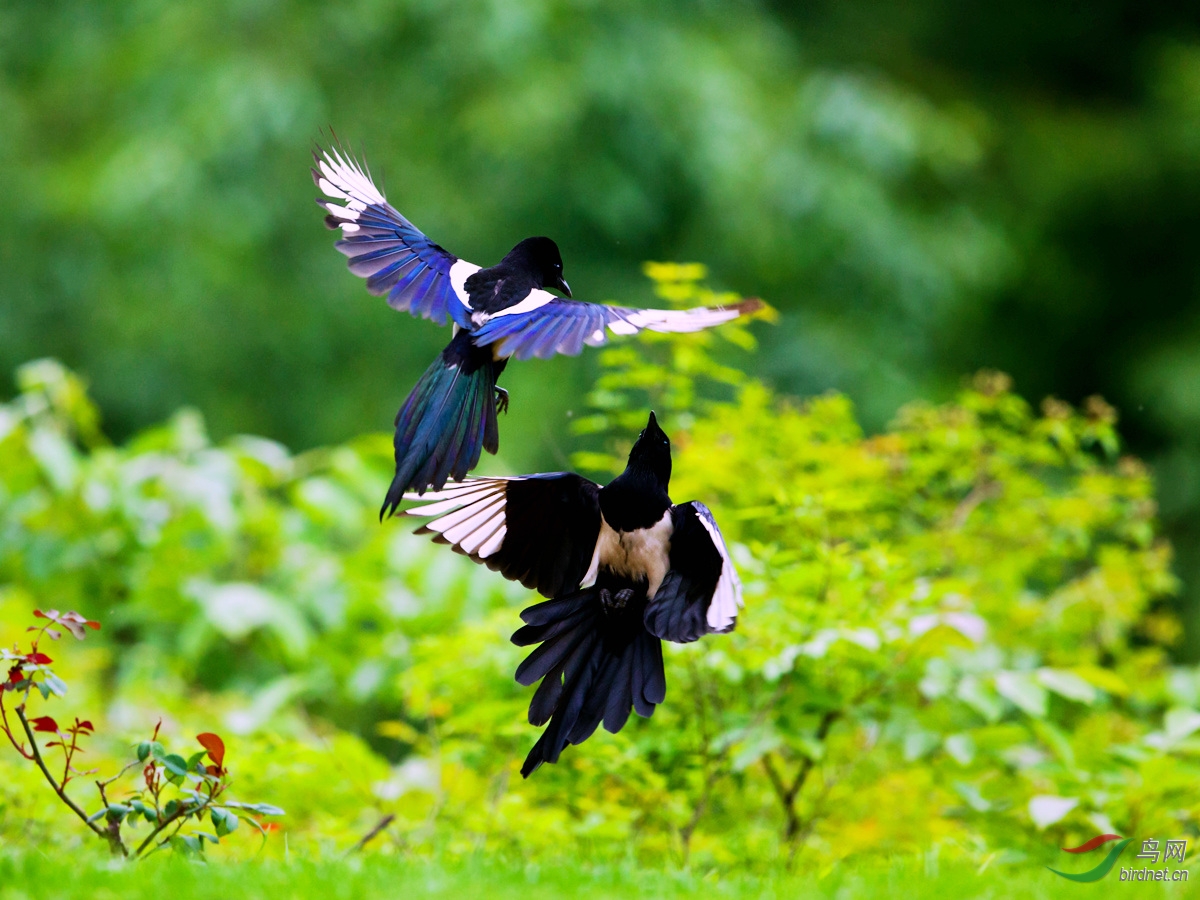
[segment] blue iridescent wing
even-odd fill
[[[366,279],[369,292],[385,297],[391,307],[444,324],[448,317],[463,328],[470,325],[470,311],[463,283],[479,267],[460,260],[432,241],[389,204],[363,165],[337,147],[314,154],[313,180],[326,197],[316,200],[328,213],[326,223],[331,229],[340,228],[344,236],[334,246],[348,257],[349,271]]]

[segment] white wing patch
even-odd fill
[[[743,312],[740,306],[726,307],[702,307],[685,310],[646,309],[629,312],[623,311],[608,322],[608,329],[619,335],[631,335],[643,329],[662,332],[694,332],[737,319]]]
[[[738,611],[743,605],[741,583],[733,566],[722,536],[710,511],[704,504],[697,502],[694,505],[700,521],[707,531],[722,559],[722,569],[715,591],[708,607],[706,619],[709,628],[716,633],[731,630],[736,620]]]
[[[357,161],[346,158],[336,149],[322,151],[318,164],[321,176],[318,180],[318,186],[327,196],[345,202],[345,207],[325,201],[324,207],[337,218],[343,220],[339,224],[344,233],[352,233],[360,229],[354,220],[371,204],[386,205],[386,199]]]
[[[456,550],[477,559],[485,559],[500,549],[507,531],[505,513],[506,487],[511,478],[473,478],[439,491],[428,491],[424,495],[406,494],[403,499],[423,502],[425,505],[408,509],[403,515],[418,517],[435,517],[423,526],[421,532],[436,532]]]

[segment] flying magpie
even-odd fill
[[[756,298],[731,305],[678,310],[639,309],[579,302],[554,296],[547,288],[571,297],[558,246],[548,237],[530,237],[517,244],[499,263],[486,269],[460,259],[429,239],[391,205],[360,162],[337,146],[314,151],[313,180],[326,196],[316,201],[327,211],[326,225],[343,233],[334,246],[349,258],[349,270],[366,279],[369,292],[386,297],[389,305],[444,325],[448,317],[455,327],[451,341],[421,377],[396,416],[394,442],[396,471],[380,515],[392,515],[406,490],[441,489],[449,478],[460,482],[479,461],[482,449],[495,454],[499,444],[497,413],[508,409],[508,394],[495,384],[509,359],[548,358],[557,353],[577,355],[585,345],[605,344],[608,331],[622,336],[646,329],[665,332],[690,332],[717,325],[762,307]]]
[[[652,414],[631,450],[626,470],[603,488],[573,472],[467,479],[462,484],[405,499],[427,501],[405,511],[407,515],[432,518],[417,533],[435,533],[435,540],[550,598],[521,612],[525,625],[511,637],[518,646],[540,645],[516,669],[516,680],[526,687],[541,679],[529,708],[529,722],[537,727],[550,722],[528,755],[521,770],[526,778],[544,762],[556,762],[566,745],[584,742],[601,723],[612,734],[624,727],[631,709],[646,718],[666,696],[661,640],[688,643],[704,635],[732,631],[741,602],[741,585],[710,509],[698,501],[674,505],[667,494],[671,470],[670,442]]]

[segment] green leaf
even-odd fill
[[[49,699],[52,693],[52,691],[49,685],[43,681],[39,682],[34,682],[34,685],[42,695],[44,699]]]
[[[971,808],[977,812],[987,812],[992,809],[992,804],[985,798],[982,795],[977,787],[971,784],[963,782],[954,782],[952,785],[955,791]]]
[[[999,698],[985,683],[975,676],[967,676],[962,679],[956,692],[957,697],[980,713],[988,722],[993,723],[999,720],[1003,712],[1003,706]]]
[[[169,819],[175,816],[182,806],[179,801],[171,798],[164,806],[162,811],[164,819]]]
[[[137,749],[137,757],[139,762],[145,762],[150,755],[151,751],[151,743],[148,741],[143,741],[138,744]]]
[[[45,686],[50,692],[59,697],[63,697],[67,693],[68,687],[64,681],[51,671],[45,670],[43,674]]]
[[[906,733],[903,743],[903,755],[906,762],[913,762],[926,756],[941,743],[937,734],[918,728],[913,727]]]
[[[236,801],[227,801],[223,806],[243,809],[261,815],[270,815],[281,816],[286,814],[284,810],[271,804],[265,803],[248,803]]]
[[[188,765],[186,760],[181,756],[177,754],[169,754],[164,756],[159,760],[165,769],[175,776],[181,778],[188,773]]]
[[[1037,795],[1030,799],[1027,806],[1029,814],[1038,830],[1042,830],[1061,820],[1079,804],[1079,798],[1069,798],[1052,795]]]
[[[1039,720],[1032,723],[1034,731],[1038,736],[1054,753],[1061,762],[1069,768],[1074,768],[1076,761],[1075,753],[1071,743],[1069,735],[1049,720]]]
[[[204,845],[202,840],[196,835],[175,835],[170,840],[170,844],[173,848],[182,852],[187,856],[203,856],[204,850]]]
[[[773,751],[782,745],[783,741],[780,735],[773,729],[769,727],[757,727],[747,731],[738,743],[737,749],[730,764],[735,771],[743,771],[758,761],[766,754]]]
[[[947,754],[962,766],[969,766],[974,759],[976,747],[973,740],[969,734],[961,733],[947,736],[943,743]]]
[[[1200,712],[1183,707],[1176,707],[1168,711],[1164,717],[1164,728],[1167,738],[1172,742],[1180,740],[1189,736],[1200,729]]]
[[[149,743],[150,752],[156,760],[161,761],[167,754],[164,746],[159,741],[153,741]]]
[[[218,836],[224,836],[237,829],[239,822],[238,816],[230,810],[214,807],[211,811],[210,818]]]
[[[997,692],[1029,715],[1039,718],[1045,717],[1047,710],[1047,692],[1037,680],[1033,672],[1001,671],[995,674],[995,685]]]
[[[131,807],[124,804],[111,804],[107,807],[106,814],[107,820],[111,822],[119,822],[123,821],[130,811]]]
[[[201,762],[207,752],[202,750],[191,755],[186,762],[186,767],[189,772],[201,774],[205,774],[204,767]]]
[[[1095,704],[1098,694],[1096,687],[1086,680],[1073,672],[1050,668],[1042,668],[1037,671],[1037,679],[1040,684],[1060,696],[1089,705]]]

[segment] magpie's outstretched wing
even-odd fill
[[[728,632],[734,628],[738,609],[742,606],[741,585],[730,559],[721,533],[710,510],[702,502],[694,501],[672,507],[673,530],[669,560],[670,567],[654,597],[646,604],[644,623],[648,631],[662,639],[683,643],[693,641],[706,634]]]
[[[470,478],[445,490],[406,495],[406,499],[422,501],[423,505],[406,510],[404,515],[432,517],[417,533],[436,532],[438,542],[450,544],[453,549],[550,598],[577,589],[590,568],[600,529],[599,486],[576,473],[552,473],[505,478]]]
[[[497,345],[497,355],[521,360],[533,357],[548,358],[556,354],[577,355],[585,345],[594,346],[607,342],[609,332],[619,335],[634,334],[644,329],[662,332],[693,332],[724,323],[762,308],[762,300],[750,299],[726,306],[702,307],[685,310],[640,309],[582,302],[559,298],[546,291],[535,290],[522,302],[488,317],[479,327],[474,337],[476,346]]]
[[[367,288],[373,295],[384,296],[392,307],[445,324],[447,316],[463,328],[470,324],[470,308],[464,285],[467,277],[480,268],[459,259],[432,241],[389,204],[362,164],[338,147],[313,153],[316,166],[311,170],[314,181],[328,199],[318,198],[317,203],[327,210],[326,225],[332,229],[340,228],[344,236],[334,246],[349,258],[348,266],[352,273],[367,279]]]

